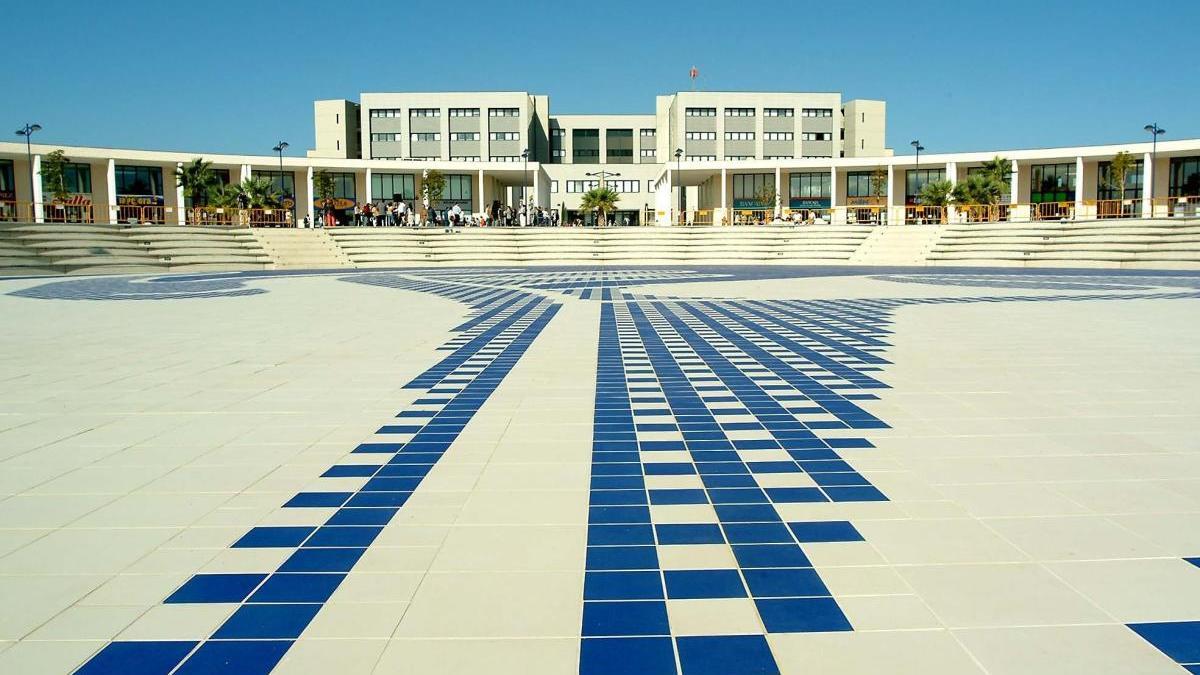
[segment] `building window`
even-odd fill
[[[563,138],[566,134],[566,130],[561,128],[551,128],[551,138]]]
[[[565,158],[565,150],[560,148],[552,149],[551,156],[557,158]]]
[[[502,156],[498,155],[489,156],[489,161],[494,162],[521,162],[524,158],[518,155],[506,155]]]
[[[162,169],[158,167],[135,166],[115,165],[116,192],[118,196],[133,196],[156,197],[160,204],[164,193],[163,188]]]
[[[1031,203],[1056,202],[1071,202],[1075,201],[1076,179],[1076,163],[1069,163],[1031,165],[1031,178],[1030,199]]]
[[[393,142],[399,140],[399,134],[395,133],[371,133],[370,137],[372,142]]]
[[[803,108],[801,117],[811,117],[832,118],[832,109],[826,108]]]
[[[480,108],[450,108],[448,112],[449,117],[480,117]]]
[[[402,113],[401,109],[371,109],[369,112],[369,117],[374,118],[390,118],[401,117]]]
[[[905,203],[910,205],[917,204],[922,188],[928,184],[937,181],[944,181],[946,177],[944,168],[939,168],[935,169],[906,170],[906,186]]]
[[[551,180],[550,189],[550,193],[559,193],[559,180]]]
[[[520,112],[518,108],[489,108],[489,117],[519,117]]]
[[[755,117],[755,108],[748,108],[740,107],[738,108],[725,108],[725,117]]]
[[[520,140],[520,132],[489,132],[489,139],[493,141],[516,141]]]
[[[465,156],[467,155],[453,156],[453,154],[450,158],[451,161],[474,162],[479,162],[482,158],[479,156]]]
[[[73,194],[88,194],[92,193],[91,170],[90,165],[81,163],[66,163],[63,168],[63,187],[66,192]],[[11,162],[6,165],[0,165],[0,195],[12,191]],[[43,195],[43,199],[48,201],[54,193],[55,188],[47,184],[44,177],[41,177]],[[9,174],[7,184],[3,174],[6,166]],[[12,198],[0,196],[0,200]]]
[[[414,156],[409,159],[412,161],[436,161],[440,160],[440,155],[436,156]]]
[[[608,188],[618,193],[635,193],[639,192],[640,185],[640,181],[636,180],[607,180],[605,184]]]
[[[764,117],[794,117],[794,108],[764,108]]]
[[[740,141],[755,140],[755,132],[738,132],[725,132],[724,136],[725,140],[736,140]]]
[[[810,172],[808,173],[796,173],[790,174],[789,183],[789,208],[826,208],[830,206],[831,201],[831,174],[827,172]]]
[[[599,187],[599,180],[567,180],[567,193],[583,193],[595,188]]]
[[[414,187],[415,183],[414,174],[372,173],[372,188],[371,193],[375,199],[392,200],[408,200],[415,199],[416,195]]]
[[[640,157],[645,158],[656,158],[656,149],[640,149]]]
[[[802,155],[800,159],[829,159],[832,157],[829,155]],[[844,156],[844,153],[841,155]]]
[[[476,141],[480,140],[480,132],[450,132],[450,141]]]
[[[685,108],[685,117],[716,117],[716,108]]]
[[[1200,196],[1200,157],[1178,157],[1171,159],[1169,171],[1169,197],[1183,197]]]
[[[790,155],[768,155],[763,158],[769,160],[789,160],[794,159],[794,156]]]
[[[656,137],[656,129],[652,128],[641,128],[640,131],[640,136],[644,138],[652,138]]]
[[[413,142],[433,142],[440,141],[441,136],[440,132],[422,132],[418,133],[412,133],[409,139]]]
[[[769,141],[790,141],[794,140],[794,136],[793,132],[764,132],[764,140]]]
[[[472,188],[473,184],[471,175],[455,174],[447,174],[446,179],[446,185],[440,204],[443,208],[452,206],[456,203],[469,210],[472,197]]]
[[[726,155],[725,159],[732,161],[744,161],[754,159],[754,157],[750,155]]]
[[[266,178],[271,181],[274,188],[281,196],[291,197],[295,195],[295,176],[293,172],[289,171],[281,172],[277,170],[253,170],[253,176],[256,177]]]
[[[716,132],[702,131],[689,131],[684,133],[687,140],[716,140]]]
[[[733,208],[764,208],[772,205],[762,203],[759,197],[764,188],[774,188],[774,175],[770,173],[757,173],[753,174],[733,174],[732,178],[733,186]]]
[[[803,141],[832,141],[832,132],[803,132],[801,135]]]
[[[887,187],[886,183],[887,179],[885,172],[859,171],[857,172],[848,172],[846,180],[847,196],[850,204],[872,203],[877,197],[881,200],[886,195]]]
[[[440,109],[436,108],[414,108],[409,111],[409,117],[440,117]]]
[[[690,155],[690,154],[683,157],[688,161],[716,161],[716,155]]]

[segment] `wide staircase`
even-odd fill
[[[939,225],[884,225],[872,228],[872,231],[850,258],[849,263],[865,265],[916,266],[925,265],[927,256],[938,236]]]
[[[967,264],[1042,267],[1177,268],[1194,268],[1200,265],[1200,219],[1160,220],[1115,220],[1021,223],[976,223],[945,225],[927,257],[929,265],[962,265]]]
[[[338,228],[327,231],[357,267],[448,265],[650,264],[695,263],[761,263],[820,264],[845,263],[871,232],[868,227],[827,225],[821,226],[581,228],[479,228],[448,230],[397,228]]]
[[[145,273],[177,271],[255,270],[270,269],[271,260],[247,229],[185,227],[165,225],[126,225],[6,223],[0,226],[0,275]]]
[[[355,267],[355,265],[326,231],[320,229],[270,228],[256,228],[251,232],[262,248],[273,261],[275,269],[322,269]]]

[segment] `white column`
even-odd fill
[[[177,183],[176,190],[176,201],[178,213],[178,223],[181,225],[187,225],[185,196],[183,186]],[[183,165],[181,161],[176,165],[178,169],[182,169]]]
[[[242,164],[240,171],[240,181],[244,181],[251,178],[252,173],[251,166],[247,164]]]
[[[1084,161],[1082,156],[1076,156],[1076,179],[1074,209],[1074,220],[1081,218],[1084,212]]]
[[[1143,182],[1142,213],[1147,217],[1154,217],[1154,205],[1151,197],[1153,182],[1155,180],[1153,162],[1153,157],[1151,153],[1145,153],[1143,159]],[[1169,212],[1169,209],[1164,210],[1164,215]]]
[[[484,177],[484,172],[481,168],[478,172],[478,179],[477,186],[478,184],[477,195],[478,211],[480,214],[484,213],[487,209],[485,202]]]
[[[309,217],[310,226],[315,226],[317,215],[314,206],[315,199],[314,190],[314,168],[310,165],[306,170],[307,202],[304,206],[304,214]]]
[[[1012,171],[1011,176],[1009,204],[1009,221],[1016,221],[1027,220],[1029,216],[1027,207],[1018,206],[1019,202],[1020,178],[1019,161],[1013,160],[1011,164]]]
[[[721,168],[721,187],[720,191],[721,195],[721,219],[728,218],[727,193],[728,184],[727,179],[727,168]],[[729,222],[732,223],[732,218],[729,218]],[[717,224],[716,218],[713,224]]]
[[[108,211],[108,221],[112,223],[118,222],[118,198],[116,192],[115,169],[115,160],[110,159],[107,161],[106,176],[106,182],[108,201],[107,207]]]
[[[836,166],[830,166],[830,203],[829,224],[837,223],[844,224],[846,220],[843,214],[840,218],[837,214],[836,209],[840,206],[837,199],[838,185],[838,174]]]
[[[531,207],[533,205],[541,205],[540,184],[540,176],[541,172],[540,167],[533,172],[533,184],[532,195],[533,199],[526,205],[527,210],[529,213],[531,223],[533,214]]]
[[[32,155],[31,188],[34,221],[39,223],[44,222],[43,190],[41,176],[41,154]]]
[[[776,202],[774,206],[774,214],[776,217],[780,217],[782,213],[782,201],[783,197],[782,176],[781,166],[777,166],[775,170],[775,182]]]
[[[953,186],[957,184],[957,163],[952,161],[946,163],[946,167],[945,170],[947,178]],[[946,210],[946,216],[947,222],[952,222],[955,216],[956,212],[955,208],[952,205],[948,204]]]
[[[893,203],[896,195],[895,186],[895,170],[893,164],[888,164],[887,169],[887,187],[885,200],[886,212],[885,224],[890,224],[898,222],[903,223],[904,208],[905,197],[901,196],[899,208],[892,208]],[[897,219],[897,212],[899,212],[899,219]]]
[[[375,196],[373,193],[372,170],[369,166],[365,173],[365,187],[366,201],[373,204]]]

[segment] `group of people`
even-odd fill
[[[538,206],[528,206],[522,202],[515,207],[501,204],[499,200],[495,200],[482,213],[466,213],[458,203],[445,210],[431,209],[428,203],[423,204],[420,210],[402,199],[355,205],[347,225],[366,227],[426,226],[443,227],[474,226],[520,227],[529,226],[557,226],[561,223],[559,211]]]

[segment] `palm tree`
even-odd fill
[[[599,216],[598,224],[607,224],[607,214],[615,209],[620,197],[619,193],[605,186],[591,189],[582,196],[581,207],[586,210],[593,210],[598,212]]]
[[[237,206],[238,202],[239,189],[237,185],[216,184],[207,195],[207,204],[217,208],[232,208]]]
[[[279,192],[270,178],[260,176],[245,178],[237,187],[238,191],[244,202],[251,208],[269,208],[278,206],[280,202],[279,197]]]
[[[206,193],[219,182],[211,163],[200,158],[194,158],[190,163],[178,165],[175,171],[176,186],[182,188],[185,198],[191,198],[193,206],[200,206]]]
[[[1004,184],[997,179],[992,171],[988,170],[970,175],[963,181],[955,185],[951,193],[952,201],[967,212],[969,221],[974,222],[989,219],[993,211],[993,207],[999,203],[1004,191]]]
[[[921,188],[918,198],[918,204],[925,206],[945,207],[950,203],[954,185],[948,180],[936,180],[925,183]]]
[[[1011,161],[999,156],[995,156],[994,158],[983,163],[984,174],[993,178],[1002,185],[1007,185],[1010,181],[1013,170]]]

